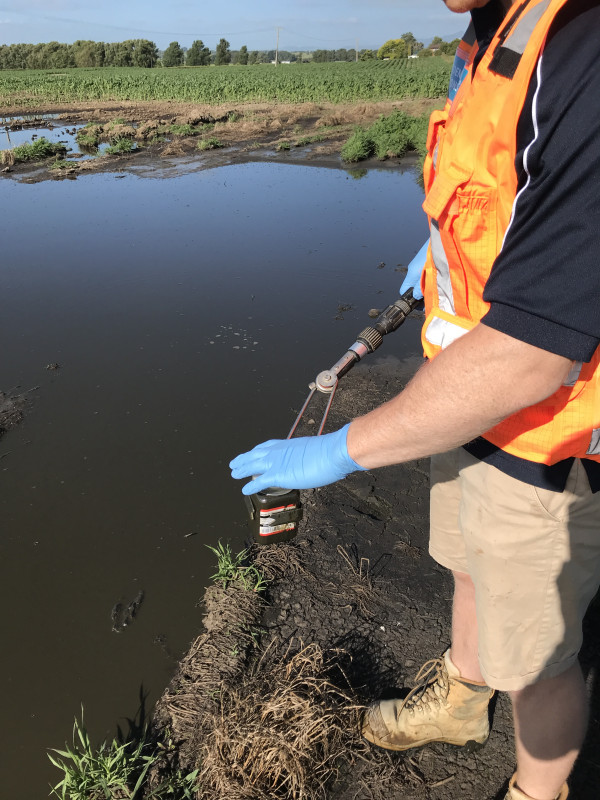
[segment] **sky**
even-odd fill
[[[79,39],[110,42],[136,38],[150,38],[162,50],[173,40],[188,48],[194,39],[200,39],[212,50],[223,36],[234,50],[245,44],[251,50],[274,49],[279,28],[279,47],[284,50],[303,50],[349,48],[377,48],[387,40],[410,31],[420,40],[431,39],[435,34],[447,39],[455,38],[467,27],[466,17],[448,12],[442,0],[265,0],[257,3],[246,0],[218,0],[214,2],[183,0],[102,0],[94,5],[86,0],[0,0],[0,44],[31,43],[54,41],[69,43]]]

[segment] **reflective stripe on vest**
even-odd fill
[[[509,78],[513,78],[528,42],[535,28],[550,5],[551,0],[543,0],[529,10],[525,10],[529,0],[527,0],[520,8],[525,13],[520,17],[513,17],[512,21],[506,26],[500,36],[501,43],[496,49],[489,67],[491,71]]]

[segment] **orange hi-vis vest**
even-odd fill
[[[512,6],[473,75],[471,67],[452,103],[431,116],[424,174],[426,197],[423,207],[430,220],[431,243],[422,279],[426,313],[422,339],[425,355],[430,359],[481,321],[490,306],[483,299],[484,287],[510,224],[517,197],[518,180],[515,166],[517,127],[533,73],[541,68],[545,40],[554,19],[567,0],[525,0]],[[575,365],[562,388],[544,401],[517,412],[484,434],[484,438],[512,455],[549,465],[572,456],[600,461],[600,347],[589,363]]]

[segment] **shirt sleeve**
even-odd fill
[[[494,264],[482,296],[491,306],[482,323],[541,348],[577,361],[589,361],[600,342],[600,115],[597,110],[600,94],[600,40],[596,33],[600,28],[600,7],[589,0],[576,0],[564,7],[557,17],[529,90],[517,131],[517,167],[519,190],[503,247]]]

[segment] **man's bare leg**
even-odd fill
[[[451,661],[459,671],[462,678],[479,683],[485,682],[480,670],[478,656],[478,634],[475,604],[475,587],[469,575],[461,572],[453,572],[455,587],[453,600],[452,619],[452,641],[450,653]]]
[[[516,784],[520,790],[536,800],[554,800],[559,794],[571,771],[583,742],[587,726],[588,710],[587,693],[580,667],[578,662],[557,677],[541,681],[522,690],[510,693],[513,706],[515,729],[517,764]]]
[[[513,704],[517,763],[517,786],[523,792],[536,800],[554,800],[559,794],[571,771],[584,739],[587,725],[587,694],[580,667],[578,662],[559,676],[539,682],[522,690],[509,693]],[[450,658],[464,679],[479,682],[485,682],[479,667],[474,585],[469,574],[454,572],[455,589],[453,603],[452,640]]]

